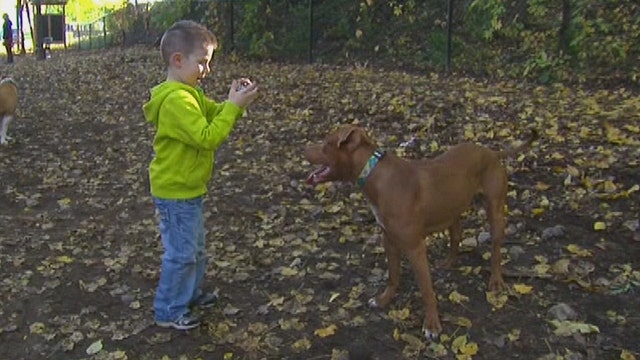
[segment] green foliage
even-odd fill
[[[307,1],[300,0],[296,1],[244,1],[244,7],[239,9],[243,12],[242,23],[238,24],[237,43],[240,49],[245,49],[249,55],[260,58],[267,58],[275,56],[283,58],[303,58],[307,53],[309,39],[308,10]]]
[[[150,14],[150,22],[151,26],[157,29],[165,29],[178,20],[182,19],[188,11],[188,2],[181,0],[166,0],[155,3],[152,8]]]
[[[128,2],[127,0],[111,0],[107,1],[85,0],[68,0],[68,1],[65,7],[65,13],[68,22],[89,23],[97,20],[105,15],[106,13],[116,11],[126,6]]]
[[[195,0],[165,0],[154,3],[151,8],[149,24],[158,33],[178,19],[188,18],[205,23],[221,38],[221,48],[256,58],[300,61],[306,59],[311,43],[315,60],[322,61],[371,62],[422,69],[443,67],[446,56],[447,1],[425,0],[356,0],[313,0],[313,24],[309,24],[309,0],[213,0],[206,2]],[[640,5],[634,0],[468,0],[453,2],[453,66],[458,69],[502,76],[525,77],[545,82],[605,75],[614,72],[632,79],[640,72],[635,60],[640,56]]]
[[[502,22],[502,18],[506,11],[504,2],[501,0],[473,0],[469,6],[466,21],[467,19],[467,25],[473,33],[481,34],[482,38],[489,41],[493,39],[495,33],[500,31],[503,27]]]

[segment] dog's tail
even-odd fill
[[[531,128],[530,134],[523,143],[510,149],[504,150],[499,152],[499,156],[502,158],[511,158],[529,148],[532,144],[535,141],[539,138],[539,134],[537,130]]]

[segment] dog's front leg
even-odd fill
[[[422,330],[426,338],[430,340],[436,338],[438,334],[442,331],[442,327],[439,318],[437,306],[437,301],[430,274],[429,262],[427,257],[426,244],[424,241],[416,241],[419,245],[414,248],[408,250],[406,255],[412,267],[422,297],[425,314]]]
[[[383,244],[387,260],[388,270],[388,280],[386,288],[382,293],[369,300],[369,306],[376,308],[386,307],[396,295],[400,280],[401,258],[401,251],[396,245],[391,242],[386,234],[383,234]]]
[[[494,291],[500,291],[505,289],[506,285],[502,276],[502,258],[501,251],[502,243],[504,242],[506,221],[504,213],[504,203],[500,201],[489,202],[488,211],[488,218],[490,225],[490,230],[492,246],[491,263],[491,272],[489,284],[489,290]]]

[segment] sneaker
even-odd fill
[[[218,295],[215,293],[203,293],[203,294],[199,296],[196,300],[193,301],[192,306],[195,306],[201,308],[208,308],[213,306],[217,304],[218,300]]]
[[[190,313],[186,313],[181,316],[177,319],[173,321],[156,321],[156,325],[165,328],[169,328],[171,327],[178,330],[187,330],[192,329],[198,327],[201,323],[201,317],[194,315]]]

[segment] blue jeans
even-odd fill
[[[189,306],[201,293],[201,288],[208,261],[206,253],[203,208],[203,197],[193,199],[179,200],[153,199],[159,216],[159,228],[164,251],[159,282],[154,301],[155,320],[160,321],[172,321],[189,312]]]

